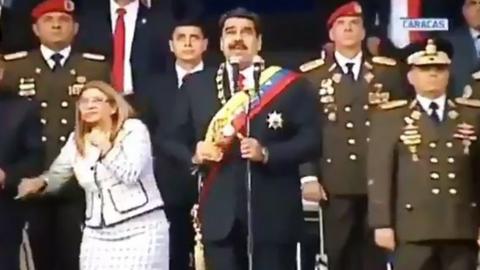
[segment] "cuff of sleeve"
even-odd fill
[[[300,180],[302,185],[308,182],[311,182],[318,181],[318,178],[315,176],[304,176],[306,177],[302,177]]]

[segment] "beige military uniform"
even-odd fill
[[[45,128],[41,139],[46,145],[46,158],[45,163],[47,167],[58,154],[61,148],[66,141],[68,134],[73,131],[75,119],[75,102],[79,91],[86,82],[92,80],[99,80],[110,81],[110,70],[109,66],[105,61],[105,57],[101,55],[71,53],[63,66],[54,72],[47,64],[39,50],[29,52],[20,52],[3,56],[6,66],[2,83],[8,90],[18,92],[18,95],[37,100],[41,103],[41,122]]]

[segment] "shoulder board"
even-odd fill
[[[380,105],[380,108],[383,110],[388,110],[403,107],[407,105],[408,103],[408,101],[406,100],[394,100],[396,101],[391,101]]]
[[[106,60],[104,55],[89,53],[84,53],[83,52],[82,57],[89,60],[102,61]]]
[[[480,71],[476,71],[478,72],[474,72],[472,75],[472,78],[476,80],[480,80]]]
[[[299,68],[301,72],[307,72],[319,67],[325,64],[325,63],[324,59],[320,58],[319,59],[313,60],[305,63],[300,66]]]
[[[28,54],[28,52],[26,51],[22,51],[14,53],[4,55],[3,58],[6,61],[10,61],[25,58]]]
[[[380,56],[376,56],[372,58],[372,62],[376,64],[378,64],[390,66],[395,66],[397,64],[396,60],[395,60],[391,58]]]
[[[480,108],[480,100],[478,99],[474,99],[460,98],[456,98],[455,101],[458,104],[467,106],[472,107]]]

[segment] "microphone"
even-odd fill
[[[238,87],[238,83],[240,71],[240,57],[238,56],[233,56],[229,58],[228,61],[232,68],[232,78],[234,87],[233,91],[235,92],[239,90]]]
[[[265,64],[265,62],[263,58],[257,55],[256,54],[253,58],[253,68],[254,66],[253,72],[254,84],[255,82],[254,89],[255,93],[258,93],[259,91],[259,83],[261,71],[262,71]]]

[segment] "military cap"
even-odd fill
[[[448,53],[447,43],[437,42],[433,39],[428,39],[427,43],[425,46],[422,44],[415,44],[410,47],[411,52],[407,58],[407,64],[415,66],[430,65],[451,65],[451,59]]]
[[[75,9],[75,7],[74,3],[70,0],[45,0],[39,4],[32,10],[31,15],[35,22],[36,21],[42,16],[47,13],[54,12],[62,12],[67,14],[72,15]]]
[[[330,29],[337,19],[341,17],[351,16],[358,17],[356,16],[361,17],[363,13],[362,14],[362,9],[359,3],[355,1],[354,1],[347,3],[339,7],[332,13],[328,19],[327,23],[327,27]]]

